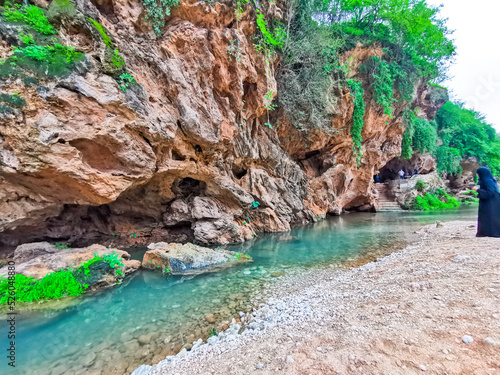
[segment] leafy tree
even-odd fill
[[[450,156],[454,155],[455,162],[457,157],[464,158],[470,156],[477,157],[480,162],[492,169],[496,175],[500,175],[500,139],[496,134],[495,130],[491,125],[487,124],[483,116],[477,112],[465,108],[463,103],[454,103],[449,101],[441,108],[436,117],[438,133],[442,140],[444,146],[449,147],[451,151],[447,152],[441,151],[438,155],[438,165],[454,165],[448,162]],[[444,159],[441,162],[440,157]],[[444,170],[450,173],[446,168]]]

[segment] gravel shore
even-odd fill
[[[254,374],[418,374],[425,372],[431,374],[500,374],[500,238],[475,238],[476,227],[474,222],[446,222],[442,227],[428,226],[418,231],[419,240],[402,250],[363,266],[346,270],[332,268],[310,271],[299,276],[285,277],[277,283],[271,299],[251,313],[242,316],[242,325],[234,322],[228,330],[210,338],[207,343],[196,342],[190,351],[183,350],[176,356],[169,357],[155,366],[141,366],[132,375],[223,374],[233,375]]]

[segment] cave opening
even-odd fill
[[[434,159],[429,155],[414,154],[411,159],[404,159],[400,157],[393,158],[383,167],[379,171],[379,181],[375,180],[375,182],[379,182],[383,183],[388,181],[400,179],[399,171],[404,171],[404,175],[405,179],[415,176],[428,174],[436,170],[436,165]]]

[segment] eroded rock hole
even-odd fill
[[[241,167],[234,165],[233,164],[232,171],[234,176],[239,180],[244,177],[247,173],[247,170]]]
[[[206,184],[204,182],[188,177],[186,177],[179,181],[174,182],[173,187],[172,185],[172,190],[175,194],[177,198],[184,198],[186,199],[192,196],[200,196],[204,192],[206,188]]]
[[[180,161],[185,161],[186,158],[174,150],[172,150],[171,153],[171,157],[173,160]]]
[[[101,13],[109,18],[111,17],[115,19],[116,19],[115,13],[114,10],[113,2],[109,0],[91,0],[91,2],[99,11]]]
[[[324,173],[325,169],[324,163],[323,156],[319,150],[315,150],[306,153],[304,160],[301,161],[302,168],[306,174],[312,177],[319,177]]]
[[[194,145],[193,147],[196,152],[198,153],[202,153],[203,151],[200,145]]]

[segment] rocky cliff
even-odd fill
[[[365,88],[366,113],[363,131],[363,157],[358,168],[350,134],[354,101],[347,88],[336,93],[338,104],[332,116],[331,130],[297,130],[287,119],[286,113],[276,111],[273,128],[268,125],[266,106],[277,91],[274,75],[280,59],[266,57],[253,47],[256,13],[249,4],[237,20],[231,1],[213,2],[185,0],[173,9],[161,37],[155,37],[140,0],[123,2],[78,0],[62,9],[50,4],[48,17],[59,29],[58,40],[86,55],[68,74],[55,77],[38,76],[36,85],[13,75],[1,77],[0,92],[12,95],[18,93],[26,102],[25,106],[0,113],[0,248],[11,249],[21,243],[38,240],[63,241],[81,246],[94,242],[121,245],[162,241],[195,241],[203,244],[234,243],[248,240],[260,232],[288,231],[291,226],[313,222],[329,214],[341,214],[344,210],[369,209],[373,204],[372,175],[401,152],[403,105],[394,109],[393,117],[387,116],[371,97],[370,88]],[[381,48],[357,46],[342,58],[350,65],[352,77],[364,78],[356,69],[367,59],[383,53]],[[437,111],[431,95],[437,88],[421,83],[417,88],[414,103],[422,116],[433,117]],[[2,19],[0,52],[2,59],[12,55],[18,26]],[[263,13],[283,18],[279,4],[262,4]],[[116,75],[125,72],[134,77],[134,84],[117,83]],[[123,59],[123,64],[113,64],[117,56]],[[37,5],[48,6],[43,0]]]

